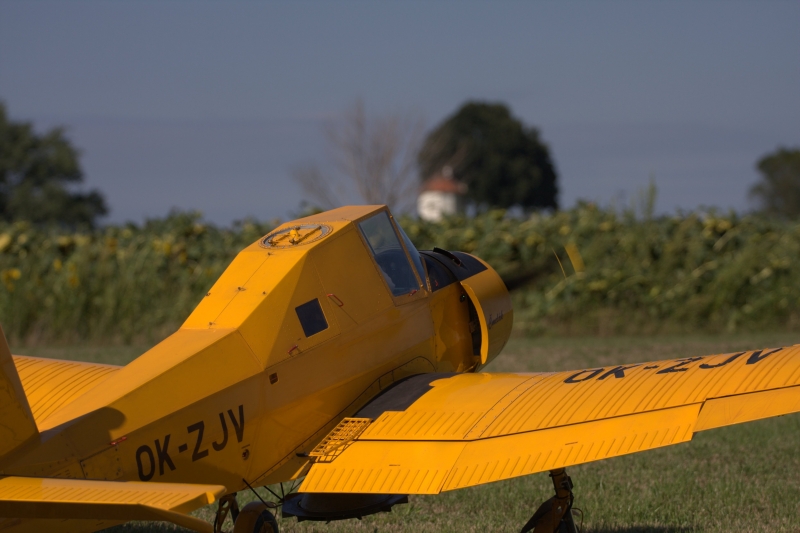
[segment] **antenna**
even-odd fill
[[[563,276],[564,274],[564,278],[566,281],[567,277],[565,271],[559,257],[558,256],[554,249],[555,248],[550,247],[553,252],[561,269]]]

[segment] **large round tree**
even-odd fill
[[[84,180],[78,159],[80,155],[64,134],[63,128],[55,128],[41,134],[37,133],[30,123],[13,121],[8,117],[4,103],[0,102],[0,221],[24,220],[39,224],[59,224],[71,226],[93,225],[97,218],[107,213],[104,198],[99,191],[80,192],[73,188]]]
[[[765,155],[757,162],[757,168],[761,175],[761,180],[750,189],[750,196],[758,201],[762,211],[769,214],[795,218],[800,217],[800,148],[780,148],[773,152]]]
[[[422,178],[426,180],[438,173],[446,166],[451,167],[456,178],[468,185],[468,198],[480,207],[492,206],[505,207],[520,206],[527,209],[548,208],[558,208],[557,176],[548,148],[540,139],[538,129],[527,127],[512,115],[507,106],[469,101],[428,135],[418,156],[418,162]]]

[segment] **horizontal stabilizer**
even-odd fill
[[[203,533],[214,533],[210,523],[184,514],[205,505],[210,504],[227,491],[224,486],[214,485],[126,482],[41,478],[6,477],[0,479],[0,516],[22,519],[69,519],[78,520],[93,519],[119,521],[137,520],[166,521]]]
[[[0,458],[7,456],[13,452],[22,449],[24,445],[33,441],[38,437],[38,430],[5,337],[1,327],[0,330]]]
[[[48,417],[71,403],[98,384],[119,371],[123,367],[103,364],[14,355],[13,359],[28,402],[36,423],[42,432],[53,426],[43,423]]]

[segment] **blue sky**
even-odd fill
[[[172,207],[201,210],[209,220],[224,224],[245,216],[285,218],[298,207],[303,196],[289,177],[291,167],[309,161],[326,161],[321,125],[362,97],[369,113],[420,112],[432,128],[468,99],[505,102],[525,123],[536,126],[550,146],[559,172],[562,205],[570,206],[580,197],[605,204],[632,199],[653,175],[659,188],[658,210],[664,212],[707,205],[747,210],[747,190],[757,177],[754,165],[759,156],[780,146],[800,146],[800,1],[588,2],[146,2],[4,1],[0,5],[0,95],[13,118],[31,120],[41,128],[63,123],[81,151],[87,186],[101,188],[112,207],[110,222],[164,215]]]

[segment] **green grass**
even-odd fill
[[[800,531],[800,414],[782,417],[699,433],[691,443],[569,468],[575,486],[576,506],[584,511],[584,532],[665,532]],[[451,532],[518,531],[540,503],[552,494],[548,475],[540,474],[433,496],[411,496],[409,505],[397,506],[392,513],[368,517],[363,520],[326,524],[281,520],[282,532]],[[547,371],[734,351],[742,349],[795,344],[800,338],[787,334],[722,336],[682,336],[551,339],[514,338],[488,371]],[[143,350],[135,348],[38,348],[14,350],[33,355],[124,363]],[[109,530],[114,533],[147,533],[183,531],[169,524],[132,523]],[[195,515],[212,520],[213,508],[198,509]],[[241,493],[240,502],[253,500],[252,495]]]

